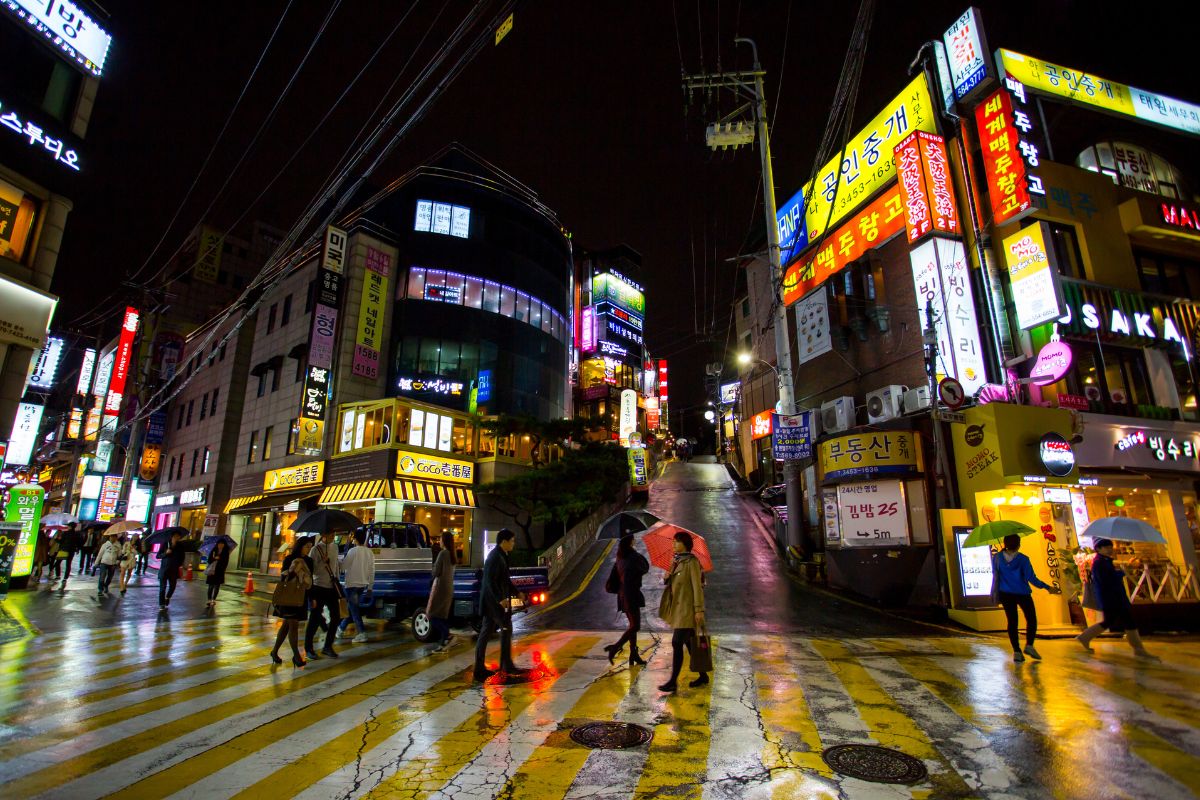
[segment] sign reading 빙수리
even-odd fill
[[[886,480],[838,484],[837,489],[838,513],[842,547],[887,547],[909,544],[908,517],[902,482],[897,480]]]
[[[923,460],[920,448],[920,435],[915,431],[881,431],[838,437],[821,442],[818,447],[818,457],[823,479],[869,478],[878,475],[908,474],[922,471]]]
[[[472,484],[474,480],[474,464],[467,461],[447,458],[402,449],[398,452],[397,463],[397,473],[400,477],[467,484]]]
[[[1059,279],[1059,273],[1054,254],[1047,246],[1049,228],[1045,222],[1039,221],[1022,229],[1003,240],[1003,249],[1011,284],[1014,306],[1020,329],[1026,330],[1063,317],[1063,295]]]
[[[934,108],[924,73],[918,76],[845,146],[845,158],[839,159],[841,152],[823,167],[815,183],[806,185],[781,207],[777,214],[781,251],[781,264],[786,264],[830,228],[840,222],[874,193],[885,186],[896,175],[894,146],[914,130],[936,132]]]
[[[324,480],[324,461],[314,461],[294,466],[271,470],[265,473],[263,487],[265,492],[290,491],[320,485]]]
[[[932,306],[935,317],[933,326],[937,336],[939,351],[936,373],[939,380],[947,376],[956,377],[970,395],[976,393],[986,382],[982,345],[969,279],[969,269],[962,241],[934,237],[912,249],[910,255],[920,323],[923,330],[927,324],[927,307]]]

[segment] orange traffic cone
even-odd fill
[[[193,566],[190,560],[187,565],[186,570],[184,576],[184,581],[190,581],[194,580],[194,575]]]
[[[248,595],[252,595],[255,591],[253,577],[253,573],[247,573],[246,584],[244,590],[244,594]]]

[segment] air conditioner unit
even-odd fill
[[[912,414],[931,407],[930,390],[928,386],[920,386],[904,392],[902,402],[904,414]]]
[[[821,433],[830,433],[846,430],[856,425],[855,410],[855,399],[851,396],[845,396],[821,403]]]
[[[874,424],[893,419],[901,415],[903,396],[908,387],[900,385],[889,385],[867,393],[866,402],[869,423]]]

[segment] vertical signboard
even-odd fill
[[[1017,220],[1033,212],[1025,161],[1020,152],[1018,130],[1014,125],[1012,101],[1007,89],[1002,87],[990,95],[975,108],[975,116],[984,164],[984,170],[994,222],[998,225]]]
[[[648,490],[649,482],[646,449],[641,446],[628,448],[627,453],[631,490],[635,492],[644,492]]]
[[[119,416],[132,360],[133,348],[140,320],[139,310],[128,306],[125,311],[119,338],[104,408],[105,416]]]
[[[84,351],[78,380],[76,389],[76,393],[86,397],[89,392],[94,373],[97,353],[95,349],[89,348]]]
[[[58,369],[60,364],[65,342],[61,337],[52,336],[47,338],[39,352],[34,364],[34,368],[29,380],[29,387],[37,391],[48,392],[53,388]]]
[[[91,393],[94,399],[92,408],[88,410],[85,421],[84,436],[89,441],[96,439],[103,411],[104,401],[112,373],[115,356],[115,351],[110,351],[99,358]]]
[[[19,484],[10,488],[10,498],[5,510],[5,521],[19,524],[19,530],[3,532],[11,538],[15,533],[16,543],[12,556],[10,573],[5,574],[0,566],[0,595],[6,591],[9,577],[21,577],[29,575],[32,571],[33,561],[39,529],[45,492],[43,488],[36,484]]]
[[[658,390],[660,410],[660,419],[665,422],[665,427],[669,429],[670,423],[668,408],[668,361],[661,359],[657,361],[658,381]]]
[[[28,403],[19,403],[11,434],[9,438],[7,454],[7,460],[10,465],[23,466],[32,464],[34,450],[44,410],[44,406],[40,404]]]
[[[214,284],[219,282],[220,268],[225,235],[219,231],[207,226],[202,226],[200,231],[196,263],[193,272],[196,279],[206,283]]]
[[[637,392],[631,389],[625,389],[621,391],[620,402],[619,435],[621,445],[627,445],[630,435],[637,429]]]
[[[305,435],[297,441],[296,452],[307,455],[320,455],[324,424],[329,397],[329,386],[336,340],[337,323],[342,297],[342,284],[348,241],[346,231],[330,226],[327,230],[317,280],[312,328],[310,334],[308,357],[301,397],[298,425]]]
[[[989,51],[982,26],[981,14],[977,8],[970,7],[943,34],[951,80],[956,97],[960,100],[967,100],[977,91],[989,76]]]
[[[595,306],[585,306],[581,312],[581,326],[580,349],[582,353],[593,353],[597,348],[596,323]]]
[[[818,288],[797,303],[795,309],[795,314],[797,329],[797,344],[796,348],[798,363],[802,364],[833,350],[829,321],[828,294],[824,286]]]
[[[943,138],[922,132],[915,132],[897,145],[895,152],[901,197],[905,210],[905,225],[909,242],[914,243],[930,233],[940,233],[952,236],[960,235],[959,220],[949,176],[948,160]]]
[[[368,246],[355,347],[352,368],[352,374],[371,379],[378,379],[383,325],[390,278],[391,256]]]
[[[1020,329],[1025,330],[1056,320],[1064,315],[1064,303],[1058,268],[1053,251],[1046,246],[1050,231],[1046,222],[1037,221],[1003,240],[1003,251],[1010,278],[1014,307]]]
[[[116,516],[124,481],[123,477],[119,475],[105,475],[102,479],[98,501],[96,519],[100,521],[110,521]]]
[[[781,461],[808,459],[812,457],[813,426],[813,412],[808,411],[795,415],[773,414],[771,422],[772,447],[773,459]]]
[[[922,330],[928,326],[927,309],[932,309],[939,351],[936,372],[939,379],[946,376],[956,377],[970,396],[986,384],[986,373],[979,327],[969,281],[969,269],[964,248],[960,241],[933,238],[909,252]]]

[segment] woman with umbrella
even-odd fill
[[[278,652],[286,638],[289,642],[293,655],[292,660],[295,667],[302,668],[308,663],[301,658],[299,650],[299,622],[307,617],[307,608],[303,605],[298,606],[276,606],[274,612],[281,622],[274,647],[271,652],[271,658],[274,664],[283,664]],[[284,560],[281,567],[281,581],[296,581],[303,590],[311,589],[313,563],[308,554],[312,546],[313,538],[297,537],[289,554]]]
[[[219,590],[225,581],[226,570],[228,566],[230,554],[230,548],[225,536],[220,536],[212,547],[207,557],[206,578],[208,600],[207,607],[214,607]]]
[[[629,664],[645,666],[646,662],[640,657],[637,644],[637,634],[640,629],[641,608],[645,606],[645,599],[641,589],[642,577],[649,571],[649,562],[634,548],[634,536],[626,534],[619,541],[616,560],[605,588],[616,589],[618,610],[626,615],[628,622],[627,629],[615,644],[604,647],[611,663],[627,641],[630,646]]]
[[[680,530],[673,537],[674,554],[670,571],[666,578],[658,615],[673,628],[672,647],[672,670],[669,680],[658,688],[664,692],[674,692],[677,688],[677,680],[683,664],[683,650],[686,645],[692,662],[696,657],[696,634],[698,629],[703,629],[705,621],[702,569],[699,559],[692,552],[694,544],[692,533]],[[709,684],[707,672],[700,672],[697,678],[689,683],[692,688]]]
[[[1132,618],[1132,607],[1124,585],[1124,571],[1116,567],[1113,558],[1113,541],[1103,538],[1094,539],[1095,554],[1091,568],[1091,577],[1103,616],[1103,620],[1084,630],[1076,639],[1087,652],[1092,652],[1090,642],[1104,630],[1118,633],[1122,632],[1138,657],[1155,661],[1160,660],[1146,650]]]
[[[120,583],[120,593],[123,597],[126,593],[129,581],[133,574],[139,554],[140,533],[129,536],[122,542],[119,565],[121,578]]]

